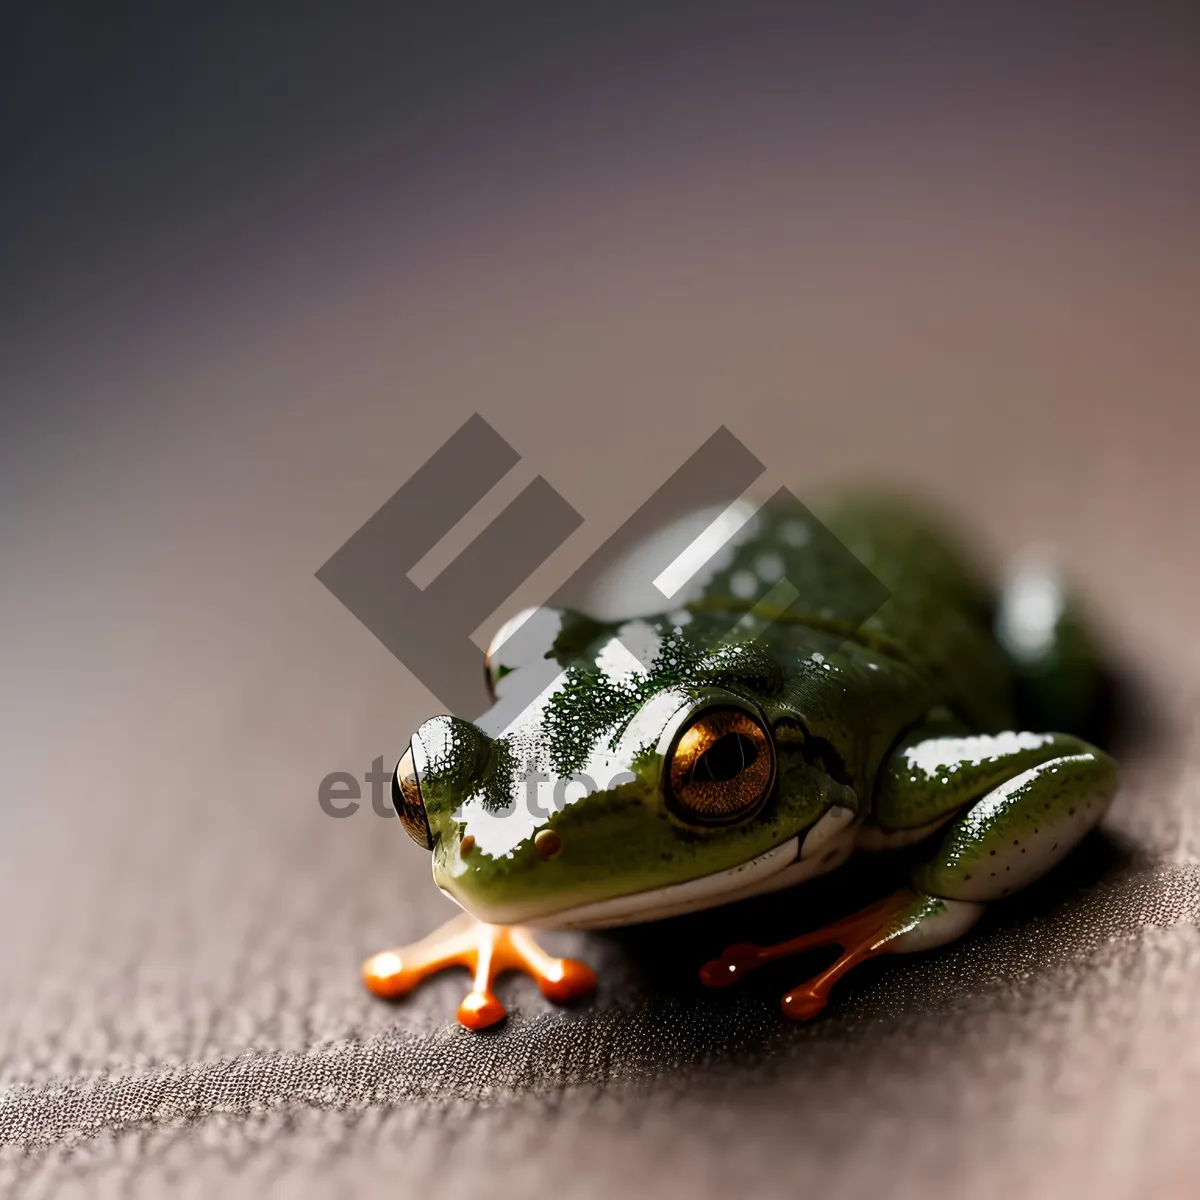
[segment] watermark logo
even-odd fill
[[[482,711],[480,652],[470,635],[578,529],[584,518],[540,475],[530,482],[436,578],[422,589],[412,579],[413,568],[521,461],[521,456],[481,415],[469,418],[315,574],[344,606],[435,695],[446,712],[474,722]],[[702,443],[542,604],[549,608],[568,608],[636,549],[651,546],[631,561],[662,597],[662,611],[735,538],[750,513],[735,514],[735,504],[766,471],[764,464],[723,425]],[[887,589],[787,489],[779,489],[761,508],[785,511],[793,531],[792,558],[809,564],[801,581],[788,578],[781,560],[776,572],[761,571],[740,590],[737,573],[730,582],[746,603],[725,613],[732,640],[749,618],[767,624],[802,610],[807,616],[827,614],[842,628],[856,628],[888,598]],[[538,660],[519,673],[488,721],[501,729],[552,683],[561,670],[553,660]],[[348,815],[357,809],[357,780],[349,772],[336,772],[321,783],[322,808],[332,815]],[[382,772],[377,758],[368,776],[374,812],[384,810]],[[685,518],[704,510],[720,514],[700,537]],[[648,669],[647,647],[631,641],[624,647]]]

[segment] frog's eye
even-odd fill
[[[398,763],[392,781],[392,795],[393,805],[403,827],[411,839],[423,848],[432,850],[433,844],[410,743],[409,747]]]
[[[669,802],[676,815],[687,822],[708,825],[723,825],[747,819],[758,811],[769,794],[775,773],[771,741],[761,724],[746,712],[735,708],[712,708],[699,713],[677,738],[669,758]]]

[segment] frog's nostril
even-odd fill
[[[392,798],[394,807],[408,836],[424,849],[432,850],[433,844],[410,743],[409,747],[398,763],[392,780]]]

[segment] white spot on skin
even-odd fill
[[[796,519],[792,519],[783,523],[780,529],[780,539],[787,545],[794,548],[804,547],[809,541],[810,533],[804,522]]]
[[[781,556],[773,552],[766,552],[756,557],[753,566],[760,579],[769,584],[777,583],[783,576],[785,568]]]
[[[963,766],[975,766],[1026,750],[1035,750],[1052,742],[1052,735],[1010,731],[995,735],[931,738],[907,749],[905,755],[909,770],[921,770],[927,778],[935,778],[948,768]]]
[[[738,570],[730,577],[730,590],[736,598],[748,600],[756,596],[759,590],[759,582],[757,578],[752,572],[744,570]]]

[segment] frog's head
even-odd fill
[[[790,881],[813,854],[840,854],[843,840],[825,836],[846,829],[858,805],[844,765],[826,737],[813,736],[801,712],[805,681],[780,665],[796,657],[775,652],[769,638],[729,640],[720,624],[686,613],[607,625],[570,612],[542,609],[499,633],[487,660],[496,705],[476,724],[443,715],[420,726],[397,767],[392,796],[407,831],[433,854],[435,880],[462,907],[486,922],[581,927],[627,924],[717,904]],[[798,674],[824,684],[820,655]]]

